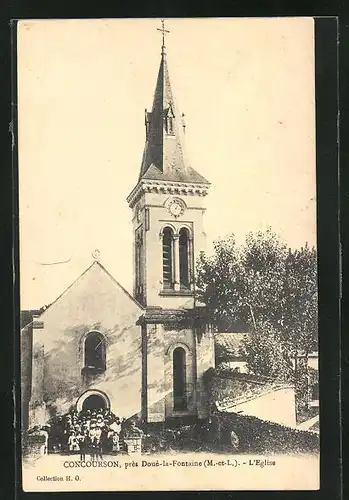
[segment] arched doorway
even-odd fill
[[[93,394],[89,396],[83,401],[82,408],[82,410],[106,409],[106,403],[103,397],[99,395]]]
[[[76,408],[78,412],[89,409],[91,410],[96,409],[110,409],[110,403],[109,399],[106,394],[101,391],[97,390],[88,390],[82,394],[77,401]]]

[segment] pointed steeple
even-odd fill
[[[162,27],[163,39],[160,64],[151,112],[145,111],[146,140],[140,172],[139,180],[155,180],[209,184],[207,180],[192,168],[190,166],[185,155],[183,146],[184,138],[184,130],[183,115],[180,114],[176,106],[170,82],[164,36],[168,31]]]

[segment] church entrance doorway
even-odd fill
[[[110,403],[109,399],[106,394],[101,391],[95,390],[88,390],[82,394],[79,398],[76,404],[76,408],[77,412],[81,412],[83,410],[91,410],[106,409],[110,410]]]
[[[91,395],[85,399],[82,405],[82,410],[86,410],[105,409],[106,407],[106,403],[104,399],[99,395]]]

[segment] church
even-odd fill
[[[213,331],[205,316],[205,307],[195,297],[195,262],[201,251],[205,250],[205,234],[203,221],[206,197],[211,183],[190,166],[184,150],[185,122],[176,105],[171,86],[165,44],[163,38],[161,57],[151,111],[145,110],[145,145],[139,176],[127,199],[132,215],[134,279],[132,294],[128,293],[101,264],[97,252],[91,266],[47,308],[36,311],[22,311],[24,321],[21,333],[21,392],[23,429],[45,424],[52,417],[66,413],[73,408],[77,410],[106,408],[123,418],[137,416],[143,423],[156,423],[179,417],[203,419],[208,416],[209,404],[204,375],[215,364]]]

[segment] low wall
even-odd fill
[[[40,458],[48,453],[48,436],[47,432],[41,431],[27,434],[23,437],[23,447],[24,455],[30,458]]]
[[[214,417],[217,426],[216,434],[220,441],[221,446],[231,446],[231,431],[235,432],[239,439],[239,452],[244,453],[282,454],[303,453],[319,453],[319,436],[315,433],[293,429],[279,424],[258,419],[258,418],[226,412],[219,412]]]

